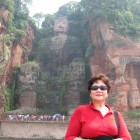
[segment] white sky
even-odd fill
[[[29,7],[30,12],[30,16],[32,16],[36,13],[40,13],[41,12],[45,14],[52,14],[58,11],[59,7],[71,1],[75,1],[79,2],[81,0],[32,0],[32,5],[33,6]]]

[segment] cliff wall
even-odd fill
[[[14,34],[10,33],[9,35],[7,32],[9,15],[9,11],[4,6],[0,8],[0,19],[1,17],[0,26],[0,113],[3,112],[4,112],[4,102],[5,98],[4,91],[5,88],[12,83],[11,79],[13,69],[15,66],[19,66],[24,63],[28,61],[28,56],[33,47],[34,31],[32,27],[28,26],[25,30],[25,35],[21,38],[19,42],[15,44],[12,40],[8,40],[11,41],[7,43],[5,40],[5,39],[8,35],[10,38],[14,37]]]
[[[113,106],[118,110],[122,112],[125,112],[134,109],[140,108],[140,74],[139,75],[140,67],[140,44],[138,41],[137,43],[127,38],[125,38],[116,33],[108,22],[104,21],[105,22],[92,22],[91,31],[91,39],[93,43],[96,47],[94,48],[94,52],[91,57],[90,56],[89,63],[91,72],[91,76],[92,75],[99,73],[104,73],[109,76],[112,82],[112,91],[109,100],[112,106]]]

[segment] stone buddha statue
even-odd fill
[[[68,28],[69,28],[68,22],[67,18],[60,18],[56,20],[55,19],[54,31],[54,35],[55,35],[52,39],[52,44],[51,49],[56,50],[63,48],[64,45],[67,39]]]
[[[41,61],[44,72],[49,78],[46,79],[47,83],[47,91],[46,96],[51,105],[51,99],[53,98],[53,103],[55,102],[56,106],[52,107],[50,108],[54,111],[57,105],[58,106],[60,98],[62,95],[60,94],[63,94],[64,98],[68,99],[70,103],[66,103],[67,109],[70,115],[72,113],[70,113],[80,102],[80,94],[83,89],[79,87],[84,87],[85,67],[83,59],[83,56],[81,48],[80,39],[77,37],[68,35],[69,26],[68,19],[64,17],[63,18],[59,18],[55,20],[54,29],[54,36],[45,39],[44,48],[45,57],[44,61]],[[49,104],[48,107],[50,107]]]

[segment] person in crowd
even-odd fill
[[[88,83],[88,89],[89,95],[91,98],[91,102],[90,100],[89,104],[84,105],[80,105],[76,108],[71,117],[70,120],[65,136],[65,140],[132,140],[132,139],[124,121],[124,120],[120,112],[116,112],[118,113],[119,129],[117,128],[117,124],[114,117],[113,110],[109,105],[105,104],[105,102],[110,92],[111,88],[110,82],[107,76],[103,74],[97,74],[97,75],[91,78]]]

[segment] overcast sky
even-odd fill
[[[52,14],[58,11],[59,7],[71,1],[81,1],[79,0],[32,0],[32,5],[33,6],[29,7],[30,11],[30,16],[32,16],[36,13],[40,13],[41,12],[45,14]]]

